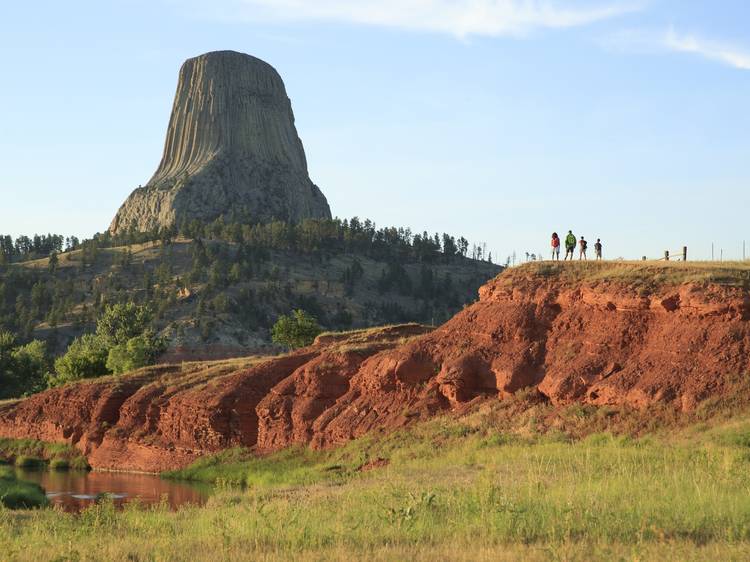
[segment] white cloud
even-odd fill
[[[538,28],[563,28],[580,26],[611,18],[640,9],[640,3],[633,1],[589,2],[583,6],[579,1],[574,8],[570,1],[534,0],[233,0],[234,6],[240,7],[241,17],[252,19],[295,21],[333,21],[400,28],[410,30],[446,33],[462,38],[473,35],[491,36],[522,35]],[[223,11],[227,14],[226,5]]]
[[[689,35],[680,35],[670,28],[664,36],[662,43],[665,47],[673,51],[696,54],[705,58],[721,62],[736,68],[746,70],[750,70],[750,52],[736,47],[713,41],[702,39]]]
[[[669,52],[675,52],[695,55],[731,66],[738,69],[750,70],[750,50],[720,42],[698,37],[694,35],[677,33],[672,27],[664,31],[641,29],[626,29],[611,33],[601,39],[601,43],[604,47],[618,52],[640,54],[651,54]]]

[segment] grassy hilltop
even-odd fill
[[[502,278],[506,283],[512,283],[520,278],[535,277],[542,279],[556,278],[566,282],[617,282],[638,287],[650,286],[655,288],[666,285],[677,285],[685,283],[708,284],[743,287],[750,287],[750,261],[721,262],[635,261],[575,261],[569,262],[531,262],[509,270]]]

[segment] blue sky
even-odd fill
[[[369,217],[379,225],[463,234],[472,241],[486,242],[494,257],[546,250],[551,230],[603,238],[607,257],[654,257],[687,244],[694,259],[710,259],[712,241],[725,258],[741,258],[743,238],[750,244],[750,33],[750,4],[744,1],[604,0],[600,1],[426,0],[134,0],[9,2],[0,6],[0,233],[55,232],[88,236],[105,228],[131,189],[147,181],[159,162],[180,64],[184,59],[210,50],[231,49],[256,55],[275,66],[285,80],[314,181],[324,190],[335,215]]]

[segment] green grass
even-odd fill
[[[48,462],[56,459],[58,464],[64,460],[71,469],[86,470],[90,468],[86,459],[77,449],[66,444],[45,442],[31,439],[20,439],[0,438],[0,462],[11,463],[28,468],[45,466]]]
[[[0,469],[0,506],[10,509],[27,509],[46,506],[48,503],[44,490],[39,486],[35,484],[17,480],[13,471],[8,467],[2,466]]]
[[[203,459],[171,476],[223,483],[243,483],[243,489],[223,484],[205,507],[173,511],[132,507],[118,513],[107,501],[77,516],[46,510],[25,513],[0,511],[0,545],[10,560],[56,559],[79,560],[339,560],[362,559],[387,560],[581,560],[746,559],[750,554],[750,416],[745,409],[730,416],[717,407],[677,422],[661,413],[661,424],[639,438],[642,426],[632,421],[638,413],[580,406],[555,411],[528,394],[502,404],[486,405],[460,418],[442,417],[384,436],[368,436],[329,452],[295,448],[259,458],[240,448]],[[377,460],[380,467],[366,472],[359,469]],[[659,418],[657,411],[645,415]]]
[[[165,478],[180,479],[234,485],[239,485],[262,489],[296,486],[307,486],[324,481],[340,481],[347,477],[352,467],[339,464],[331,460],[341,455],[332,455],[304,448],[292,448],[264,457],[255,457],[247,449],[237,448],[201,459],[185,469],[161,474]]]
[[[15,458],[14,463],[16,467],[28,469],[44,468],[46,466],[46,462],[42,459],[34,457],[20,455]]]
[[[518,267],[512,268],[501,274],[500,279],[510,283],[528,276],[547,278],[556,277],[563,281],[572,282],[584,281],[593,283],[610,281],[624,283],[635,287],[656,288],[666,285],[677,285],[685,283],[712,284],[746,287],[750,286],[750,261],[725,262],[629,261],[576,261],[570,262],[531,262]]]
[[[71,464],[68,459],[60,458],[55,458],[49,461],[49,468],[52,470],[67,470],[71,468]]]

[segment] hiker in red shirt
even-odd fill
[[[553,232],[551,240],[552,256],[552,260],[556,260],[559,261],[560,249],[560,240],[558,234],[555,232]]]

